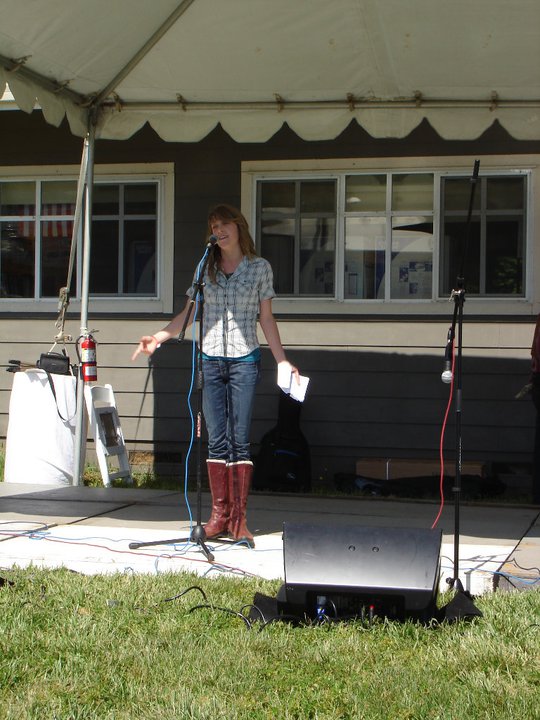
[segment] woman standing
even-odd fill
[[[256,384],[259,378],[260,350],[257,335],[257,318],[277,364],[294,375],[299,383],[299,371],[287,361],[271,306],[274,295],[272,269],[267,260],[257,256],[246,220],[238,209],[222,203],[209,212],[207,240],[212,236],[218,239],[210,251],[204,282],[204,304],[202,362],[204,384],[203,399],[203,412],[208,433],[208,451],[207,468],[212,500],[212,513],[209,521],[204,527],[207,539],[227,535],[238,541],[244,541],[254,548],[254,539],[246,524],[246,510],[253,474],[253,465],[250,455],[249,435]],[[153,335],[142,337],[132,359],[142,353],[151,355],[162,343],[181,332],[195,290],[192,286],[187,292],[188,300],[184,309],[166,326]]]

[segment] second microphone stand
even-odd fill
[[[456,444],[455,481],[452,489],[454,494],[454,556],[453,560],[454,570],[453,577],[447,580],[448,584],[460,595],[460,600],[452,610],[456,616],[464,616],[483,615],[469,600],[459,577],[460,508],[462,483],[462,361],[463,335],[463,308],[465,300],[465,293],[464,270],[468,246],[474,198],[479,169],[479,160],[474,163],[473,173],[471,179],[471,188],[461,261],[456,284],[456,288],[452,290],[451,297],[454,301],[452,324],[448,332],[447,349],[453,350],[453,346],[457,328],[457,350],[454,366],[455,373],[451,378],[455,392]],[[443,374],[443,381],[447,382],[446,376],[447,368]]]

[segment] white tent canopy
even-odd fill
[[[165,141],[199,141],[219,123],[238,142],[265,142],[286,122],[300,137],[310,140],[333,139],[354,119],[374,137],[406,137],[424,118],[445,139],[475,139],[497,119],[515,139],[540,139],[540,2],[536,0],[271,0],[44,0],[2,0],[0,7],[0,98],[7,82],[19,107],[28,112],[39,104],[47,121],[58,126],[66,115],[73,133],[84,136],[89,111],[94,111],[97,138],[126,139],[148,122]]]

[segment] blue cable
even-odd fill
[[[192,369],[190,385],[187,396],[187,402],[191,423],[191,431],[190,442],[186,453],[184,477],[184,497],[189,517],[190,529],[190,537],[193,529],[193,517],[188,495],[188,478],[189,462],[194,443],[195,431],[196,424],[191,403],[191,399],[195,382],[196,360],[196,344],[195,333],[192,331]],[[197,267],[196,276],[198,279],[202,267],[205,262],[210,249],[208,246]],[[199,297],[197,294],[195,305],[192,328],[194,327],[194,323],[198,313],[199,305]]]
[[[191,403],[191,398],[195,381],[195,339],[193,336],[192,341],[192,370],[190,384],[187,396],[187,404],[191,422],[191,432],[189,445],[186,453],[184,475],[184,493],[185,503],[188,511],[190,526],[190,536],[193,525],[193,518],[188,496],[188,477],[189,463],[194,441],[195,429],[195,420]],[[196,302],[195,309],[195,314],[197,311],[197,306],[198,302]]]

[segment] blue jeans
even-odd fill
[[[256,385],[259,379],[260,369],[260,362],[252,362],[215,359],[210,360],[202,359],[203,377],[203,412],[208,433],[208,456],[212,459],[225,459],[232,462],[243,460],[250,460],[250,446],[249,439],[251,419]]]

